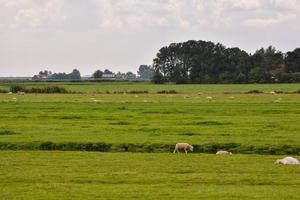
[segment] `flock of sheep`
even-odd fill
[[[193,146],[187,143],[177,143],[173,152],[174,153],[185,152],[187,154],[188,152],[192,152],[194,148],[193,147]],[[295,158],[291,157],[284,157],[286,158],[276,160],[275,162],[276,164],[291,165],[300,165],[299,161]],[[232,155],[232,152],[225,151],[221,150],[216,153],[216,155]]]

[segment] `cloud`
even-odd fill
[[[274,18],[257,18],[245,20],[243,23],[244,26],[254,27],[258,28],[262,28],[270,26],[272,26],[287,22],[288,21],[292,21],[297,19],[297,15],[293,14],[284,15],[280,14],[279,14]]]
[[[299,0],[270,0],[271,5],[272,5],[277,8],[289,9],[293,10],[298,8],[300,7]]]
[[[4,7],[5,9],[11,11],[8,13],[15,13],[11,16],[11,21],[10,28],[36,28],[40,26],[46,25],[50,23],[55,23],[60,22],[65,20],[62,9],[64,4],[64,0],[58,0],[44,1],[37,3],[37,1],[27,0],[17,1],[19,0],[2,0],[0,3],[0,7]]]
[[[258,9],[259,8],[262,6],[262,2],[259,0],[226,0],[222,2],[228,4],[232,7],[232,8],[246,10]]]
[[[117,0],[113,1],[107,0],[99,0],[99,11],[101,16],[100,23],[101,28],[121,28],[125,27],[150,26],[174,26],[178,25],[181,27],[185,27],[189,25],[188,20],[183,17],[180,9],[184,6],[182,2],[178,0],[161,1],[159,0],[147,1],[125,0]]]

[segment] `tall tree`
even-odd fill
[[[69,79],[74,80],[80,80],[81,79],[81,75],[79,71],[80,70],[74,69],[73,70],[69,75],[68,73]]]
[[[300,72],[300,48],[299,48],[295,49],[295,50],[291,52],[287,52],[285,60],[285,68],[287,73],[291,73]]]
[[[150,79],[152,78],[154,74],[154,70],[151,66],[145,65],[140,65],[139,70],[138,68],[138,72],[137,72],[141,79]]]
[[[92,76],[92,77],[96,79],[101,78],[102,78],[103,72],[100,70],[98,70],[94,72]]]

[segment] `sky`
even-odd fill
[[[79,69],[82,75],[88,75],[99,69],[103,70],[108,68],[115,72],[124,72],[131,71],[135,73],[141,64],[152,64],[153,59],[160,48],[174,42],[181,42],[189,40],[202,40],[219,42],[229,47],[238,47],[251,53],[260,48],[272,45],[282,52],[291,51],[300,46],[300,0],[0,0],[0,76],[32,76],[42,70],[47,69],[53,72],[70,72],[75,68]]]

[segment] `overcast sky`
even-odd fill
[[[237,46],[251,53],[261,47],[272,45],[284,52],[300,47],[300,0],[0,0],[0,76],[30,76],[43,69],[48,69],[55,72],[69,72],[74,68],[79,69],[83,75],[90,74],[96,70],[108,68],[114,71],[131,71],[136,72],[139,64],[151,64],[153,59],[160,48],[173,42],[179,42],[189,40],[206,40],[222,43],[229,47]]]

